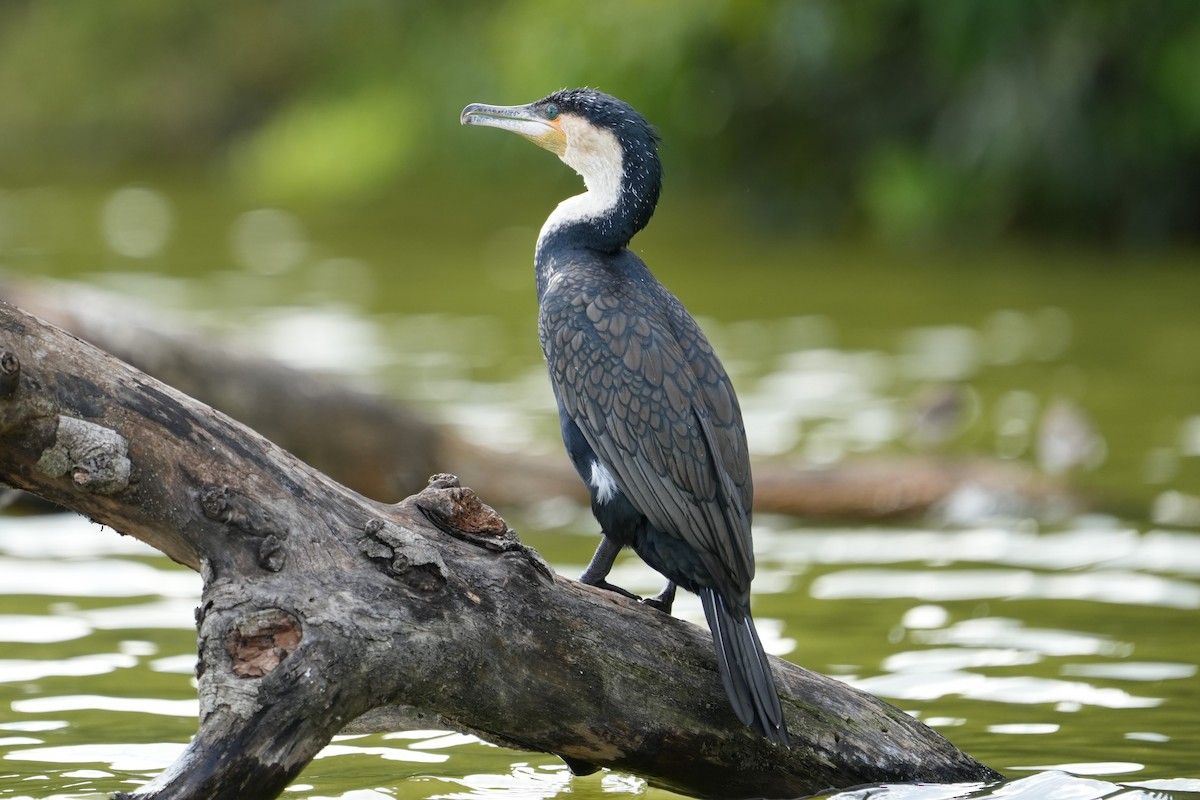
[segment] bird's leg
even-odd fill
[[[623,545],[605,535],[587,567],[579,579],[581,583],[611,591],[639,601],[640,597],[610,583],[606,579]]]
[[[668,580],[666,585],[660,594],[655,597],[643,600],[644,604],[663,612],[667,614],[671,613],[675,597],[676,585],[673,581]]]

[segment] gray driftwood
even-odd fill
[[[423,491],[393,506],[371,501],[339,485],[254,432],[93,347],[6,304],[0,302],[0,481],[42,496],[153,546],[203,574],[204,586],[198,620],[200,731],[175,765],[130,798],[275,798],[333,736],[354,720],[389,719],[388,708],[422,727],[447,726],[511,747],[559,754],[578,771],[602,767],[628,771],[685,794],[709,797],[795,797],[834,787],[885,781],[986,781],[999,777],[924,725],[880,700],[776,658],[773,664],[793,739],[790,750],[767,743],[738,723],[725,701],[706,630],[554,574],[488,506],[451,476],[437,476]]]

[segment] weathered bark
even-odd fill
[[[352,721],[380,707],[404,706],[410,715],[514,747],[560,754],[571,763],[627,770],[682,793],[711,797],[797,797],[828,787],[883,781],[986,781],[998,776],[901,711],[857,690],[778,659],[773,663],[793,742],[790,749],[772,745],[737,723],[724,697],[707,631],[622,598],[555,575],[490,508],[448,476],[440,476],[419,494],[390,507],[355,494],[236,422],[34,317],[0,302],[0,481],[43,496],[144,541],[201,572],[205,583],[199,612],[201,729],[177,764],[132,797],[162,799],[276,797],[333,735]]]
[[[500,507],[515,508],[552,496],[569,496],[586,503],[586,492],[564,455],[546,458],[515,453],[500,453],[469,443],[388,399],[262,357],[240,353],[207,338],[168,329],[105,292],[78,285],[47,285],[11,279],[0,281],[0,296],[75,334],[162,381],[244,423],[344,485],[377,500],[393,502],[421,489],[428,474],[444,470],[457,473]],[[1016,463],[993,460],[902,456],[855,460],[837,467],[816,469],[771,462],[755,464],[755,512],[837,519],[892,519],[926,513],[962,486],[970,485],[1020,504],[1019,514],[1040,516],[1045,509],[1067,506],[1076,502],[1063,487]]]

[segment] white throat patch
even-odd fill
[[[567,199],[560,203],[545,222],[539,235],[539,244],[552,232],[566,225],[583,220],[600,218],[613,209],[619,201],[623,171],[622,149],[616,135],[607,129],[597,128],[575,114],[564,114],[561,118],[561,127],[566,135],[567,148],[561,159],[584,179],[588,191]]]

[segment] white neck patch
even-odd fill
[[[559,124],[566,135],[567,148],[561,159],[584,179],[587,192],[571,197],[560,203],[545,222],[539,235],[539,245],[552,232],[571,223],[602,217],[616,207],[620,197],[623,168],[622,148],[615,134],[606,129],[596,127],[577,115],[564,113]]]

